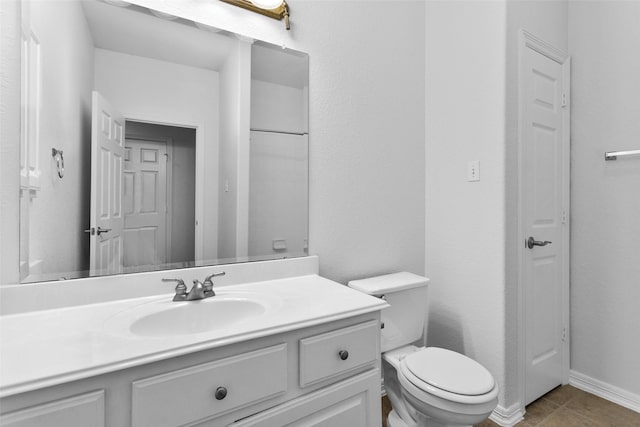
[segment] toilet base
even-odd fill
[[[390,427],[474,427],[470,425],[448,424],[443,424],[438,422],[431,419],[426,419],[419,420],[415,423],[412,419],[410,424],[406,423],[403,419],[402,420],[395,410],[392,410],[389,414],[387,420],[387,426]]]

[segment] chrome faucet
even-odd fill
[[[162,282],[176,282],[178,283],[175,289],[175,294],[172,301],[188,301],[199,300],[215,296],[215,292],[213,290],[213,285],[212,278],[215,277],[225,275],[224,271],[219,273],[213,273],[205,278],[204,282],[200,282],[199,280],[193,280],[193,286],[187,294],[187,287],[182,279],[171,279],[163,278]]]

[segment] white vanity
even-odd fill
[[[297,259],[118,276],[47,284],[51,289],[50,308],[43,301],[25,311],[1,316],[2,356],[0,367],[0,421],[3,426],[174,426],[191,425],[214,426],[281,426],[285,425],[380,426],[380,311],[387,303],[318,276],[316,257]],[[216,296],[202,301],[172,302],[171,286],[158,280],[175,274],[189,279],[216,270],[226,270],[226,276],[215,285]],[[72,291],[75,283],[89,287],[111,285],[116,295],[126,288],[136,280],[147,295],[116,299],[103,296],[104,301],[80,302],[84,297],[70,298],[72,306],[64,306],[63,299],[52,295]],[[37,284],[2,290],[9,300],[35,296]]]

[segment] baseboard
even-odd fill
[[[640,413],[640,395],[632,393],[628,391],[588,376],[577,371],[571,370],[569,378],[569,384],[575,387],[627,408]]]
[[[519,403],[515,403],[508,408],[505,408],[499,405],[496,408],[488,418],[493,421],[499,425],[505,427],[511,427],[515,425],[519,422],[523,420],[524,412]]]

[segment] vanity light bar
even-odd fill
[[[286,30],[290,30],[290,26],[289,17],[290,13],[288,4],[283,0],[280,5],[273,9],[266,9],[256,5],[253,1],[247,0],[221,0],[221,1],[267,16],[274,19],[281,20],[284,18],[285,22],[285,26]]]

